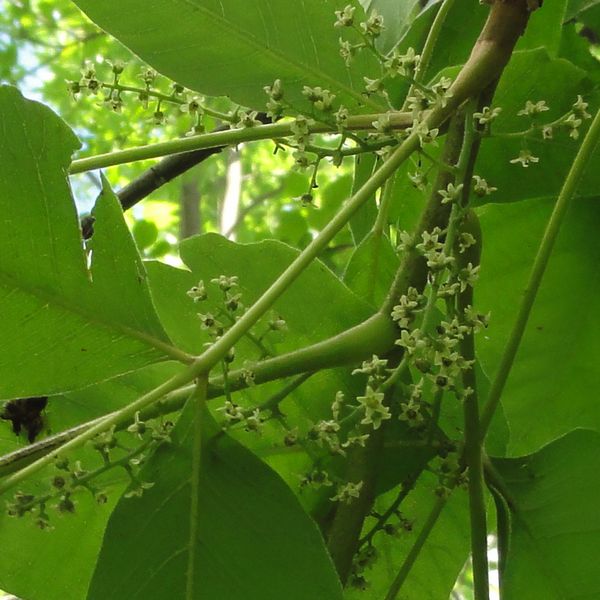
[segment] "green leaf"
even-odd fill
[[[369,302],[375,308],[381,305],[386,296],[399,265],[399,260],[393,247],[388,237],[384,235],[369,234],[355,250],[348,264],[344,277],[345,283],[359,296]]]
[[[494,459],[493,463],[504,481],[506,498],[511,508],[511,538],[502,585],[503,597],[524,600],[559,600],[597,598],[600,594],[600,572],[597,567],[598,548],[600,544],[600,517],[597,508],[600,485],[597,475],[600,468],[600,435],[596,432],[577,429],[530,455],[512,459]]]
[[[509,450],[512,455],[529,452],[576,427],[584,427],[600,430],[600,409],[590,396],[598,385],[597,366],[600,359],[600,341],[592,324],[600,311],[600,299],[597,266],[600,260],[600,250],[596,241],[599,225],[597,199],[575,202],[563,225],[531,314],[518,354],[507,383],[502,399],[511,434]],[[533,259],[553,205],[551,200],[531,200],[526,203],[487,206],[479,211],[484,240],[480,278],[475,290],[475,303],[479,311],[491,311],[490,327],[477,338],[479,359],[493,378],[506,341],[512,328]]]
[[[0,353],[0,399],[48,394],[84,386],[165,358],[167,354],[179,354],[171,346],[155,314],[147,287],[145,271],[123,219],[118,201],[105,185],[95,209],[96,222],[91,270],[87,268],[77,217],[65,176],[72,153],[78,142],[69,128],[46,107],[26,100],[14,88],[0,87],[0,123],[5,139],[10,140],[10,152],[4,153],[0,166],[0,308],[3,317],[0,323],[2,346]]]
[[[321,86],[338,95],[338,100],[351,107],[367,106],[370,110],[384,108],[380,100],[365,98],[362,94],[364,83],[361,76],[378,72],[377,62],[370,53],[363,52],[357,58],[352,71],[348,70],[339,54],[339,29],[334,28],[335,11],[348,3],[337,0],[309,0],[296,4],[259,0],[251,5],[237,0],[162,0],[146,5],[141,12],[138,0],[107,1],[100,3],[90,0],[77,0],[76,4],[94,21],[163,74],[194,90],[213,96],[227,95],[235,101],[259,110],[264,109],[267,98],[262,88],[278,78],[283,82],[285,101],[307,108],[307,101],[301,96],[302,86]],[[359,36],[351,30],[343,34],[357,42]],[[361,11],[357,10],[356,16],[359,21]]]
[[[341,588],[317,527],[303,511],[292,493],[273,471],[242,446],[225,435],[208,441],[203,449],[197,512],[199,523],[193,586],[204,598],[266,600],[319,598],[325,600],[341,599]],[[122,500],[110,519],[88,600],[122,597],[155,600],[185,598],[187,557],[189,549],[190,477],[191,466],[193,406],[187,406],[173,434],[173,444],[158,450],[143,470],[141,477],[156,484],[141,497]],[[216,427],[211,423],[204,434],[214,436]]]

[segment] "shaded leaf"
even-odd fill
[[[199,520],[194,587],[203,598],[267,600],[319,598],[325,600],[342,599],[341,588],[317,527],[304,512],[289,489],[271,469],[226,435],[208,442],[203,449],[197,515]],[[143,470],[142,477],[156,484],[141,497],[122,501],[111,517],[88,600],[116,597],[162,599],[185,597],[187,558],[189,545],[190,481],[192,442],[192,407],[187,406],[173,435],[173,444],[158,450]],[[210,424],[206,434],[215,435],[214,425]]]
[[[600,310],[599,249],[596,240],[600,223],[596,200],[580,200],[574,203],[564,223],[539,291],[518,353],[504,392],[502,400],[511,433],[510,454],[529,452],[576,427],[600,429],[600,410],[597,403],[590,401],[590,392],[598,387],[598,362],[600,358],[600,341],[593,325]],[[475,288],[476,306],[483,311],[492,311],[489,329],[478,337],[478,353],[484,367],[493,376],[516,315],[535,253],[554,202],[543,200],[531,200],[526,203],[503,205],[489,205],[480,211],[480,217],[484,240],[480,280]]]
[[[600,544],[600,518],[597,508],[600,486],[597,475],[600,468],[600,435],[596,432],[577,429],[530,455],[512,459],[493,459],[494,465],[503,479],[511,509],[511,536],[502,587],[504,597],[531,600],[542,598],[550,600],[589,599],[597,598],[600,593],[600,573],[597,567],[598,548]]]

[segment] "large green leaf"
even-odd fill
[[[600,572],[598,568],[598,549],[600,545],[600,514],[597,509],[600,484],[598,477],[600,466],[600,436],[597,432],[577,430],[551,443],[534,454],[512,459],[494,459],[494,465],[505,482],[508,502],[511,506],[511,533],[505,573],[502,582],[503,598],[525,600],[572,600],[594,599],[600,597]]]
[[[94,236],[91,269],[87,268],[77,217],[66,178],[70,157],[79,144],[70,129],[46,107],[24,99],[15,88],[0,87],[0,126],[4,140],[10,140],[0,164],[0,336],[2,343],[0,354],[0,398],[41,395],[80,387],[165,358],[165,352],[171,352],[167,337],[155,314],[147,287],[145,270],[123,220],[118,201],[106,186],[95,207],[96,231]]]
[[[238,0],[162,0],[150,3],[134,0],[107,1],[77,0],[76,4],[86,12],[90,18],[163,74],[194,90],[211,95],[227,95],[233,100],[257,109],[263,108],[267,98],[262,88],[278,78],[282,80],[287,101],[307,107],[301,93],[303,85],[324,87],[339,95],[338,99],[347,105],[383,108],[379,100],[368,99],[363,96],[363,75],[377,76],[379,68],[373,56],[363,51],[358,58],[351,73],[339,54],[339,30],[334,28],[334,11],[348,3],[337,0],[307,0],[294,4],[282,1],[259,0],[251,4]]]
[[[187,569],[191,494],[197,492],[198,537],[192,541],[196,546],[196,560],[193,570],[193,582],[197,598],[231,600],[308,599],[336,600],[341,598],[341,588],[317,527],[304,512],[289,489],[271,469],[226,435],[207,443],[203,449],[199,489],[193,492],[191,484],[193,406],[187,406],[173,435],[173,444],[158,450],[144,469],[142,477],[157,483],[140,498],[123,500],[116,508],[109,522],[98,564],[90,589],[88,600],[116,598],[159,600],[186,597]],[[215,429],[211,423],[204,433],[214,435]]]
[[[597,238],[600,217],[595,200],[578,200],[572,207],[564,224],[539,291],[518,353],[503,395],[503,404],[511,432],[510,453],[514,455],[529,452],[576,427],[584,427],[600,430],[600,409],[593,396],[598,384],[598,362],[600,358],[600,340],[593,325],[600,311],[599,248]],[[488,330],[477,339],[479,357],[490,376],[494,376],[505,344],[515,319],[535,253],[551,211],[553,202],[546,200],[533,200],[526,203],[503,205],[489,205],[481,209],[480,217],[483,234],[483,249],[480,280],[475,288],[476,304],[479,310],[491,311],[491,322]]]

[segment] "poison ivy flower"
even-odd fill
[[[328,472],[321,470],[315,470],[304,477],[300,485],[310,485],[317,489],[321,487],[329,487],[333,485],[333,482],[329,478]]]
[[[412,234],[406,231],[401,231],[399,234],[400,243],[398,244],[397,249],[398,251],[405,252],[413,248],[414,246],[414,242]]]
[[[467,232],[461,232],[458,238],[459,252],[463,253],[469,248],[476,244],[477,242],[476,238],[471,234]]]
[[[359,481],[358,483],[349,482],[339,487],[338,487],[336,495],[331,498],[332,501],[337,501],[342,502],[349,505],[352,501],[360,496],[360,492],[363,486],[363,482]]]
[[[345,63],[349,67],[353,58],[357,51],[360,47],[360,45],[354,45],[347,41],[339,37],[339,44],[340,48],[339,52]]]
[[[278,101],[282,99],[284,94],[283,91],[283,87],[281,79],[275,79],[272,85],[268,85],[263,88],[265,92],[270,98],[270,99],[274,101]]]
[[[404,421],[412,428],[417,427],[424,421],[424,417],[421,411],[420,403],[411,398],[408,402],[400,404],[399,420]]]
[[[186,100],[180,107],[181,112],[186,113],[192,114],[192,115],[200,113],[202,98],[194,95],[190,95]]]
[[[185,293],[195,302],[200,302],[206,300],[207,296],[206,290],[204,284],[204,283],[201,279],[197,285],[198,286],[194,286],[189,290]]]
[[[249,128],[261,125],[261,121],[257,119],[258,113],[257,111],[240,111],[237,115],[237,119],[235,125],[239,128]]]
[[[383,393],[374,391],[370,385],[366,387],[365,395],[357,397],[359,403],[365,412],[365,417],[361,420],[361,424],[372,424],[373,429],[378,429],[382,421],[392,418],[388,407],[383,404],[384,397]]]
[[[314,87],[304,86],[302,93],[314,106],[318,110],[326,112],[331,111],[334,100],[336,96],[326,89],[324,89],[319,86]]]
[[[443,107],[447,106],[447,102],[452,96],[452,92],[448,91],[452,84],[452,80],[447,77],[443,77],[431,87],[432,92],[436,95],[437,99],[437,103]]]
[[[411,332],[404,328],[400,333],[400,338],[395,341],[395,344],[405,348],[409,356],[426,347],[426,341],[422,337],[420,329],[415,329]]]
[[[422,242],[416,245],[416,249],[424,254],[433,251],[443,250],[443,244],[439,241],[439,237],[442,232],[439,227],[435,227],[431,232],[425,231],[421,234]]]
[[[220,275],[219,277],[211,279],[211,283],[217,284],[222,291],[226,292],[233,288],[233,287],[237,287],[239,278],[236,276],[232,276]]]
[[[428,182],[425,174],[419,170],[414,173],[408,173],[408,177],[411,182],[413,186],[421,191],[425,191]]]
[[[590,119],[592,115],[588,113],[586,109],[588,108],[589,104],[583,100],[582,95],[577,95],[577,101],[573,104],[572,109],[575,114],[583,119]]]
[[[448,183],[446,190],[439,190],[438,192],[442,199],[441,202],[443,204],[453,203],[460,198],[463,188],[463,183],[456,186],[452,183]]]
[[[360,23],[360,27],[363,33],[368,36],[374,38],[378,37],[385,28],[383,16],[379,15],[374,9],[371,14],[366,21]]]
[[[473,179],[474,183],[473,190],[476,195],[480,197],[490,195],[497,190],[497,188],[489,185],[487,181],[483,178],[474,174]]]
[[[465,268],[460,269],[457,275],[458,280],[461,286],[461,292],[466,290],[467,286],[473,286],[476,281],[477,281],[479,274],[480,265],[474,266],[470,261]]]
[[[383,113],[378,116],[377,120],[372,122],[372,124],[376,131],[383,134],[389,134],[392,130],[391,126],[390,113]]]
[[[147,67],[142,67],[139,77],[144,83],[149,88],[155,81],[158,75],[157,71],[151,68]]]
[[[517,114],[519,116],[534,116],[546,111],[550,110],[545,101],[543,100],[535,102],[535,103],[529,100],[527,100],[524,108],[520,110]]]
[[[349,112],[347,108],[342,105],[334,114],[335,120],[339,131],[342,131],[346,127],[348,120],[349,116]]]
[[[440,130],[436,128],[430,130],[428,126],[424,121],[420,121],[415,119],[412,126],[408,131],[412,134],[412,133],[416,133],[418,135],[421,145],[422,146],[428,143],[435,143],[436,138]]]
[[[264,421],[260,415],[260,409],[256,408],[250,415],[246,417],[245,422],[245,431],[250,431],[260,433],[263,427]]]
[[[332,414],[334,420],[338,420],[345,401],[345,397],[343,391],[337,391],[334,400],[331,406]]]
[[[570,130],[569,135],[572,139],[578,139],[579,135],[579,128],[583,121],[575,116],[575,114],[570,114],[564,122],[564,125]]]
[[[553,137],[553,127],[548,125],[549,126],[544,126],[542,129],[542,138],[545,140],[552,139]]]
[[[349,436],[346,442],[342,443],[342,447],[347,448],[352,446],[356,446],[365,447],[366,443],[370,436],[369,434],[364,434],[362,435],[357,435]]]
[[[385,95],[386,91],[385,90],[384,80],[381,78],[371,79],[367,77],[362,77],[365,84],[365,89],[368,94],[376,93],[380,95]]]
[[[359,374],[366,374],[370,376],[381,374],[385,370],[388,361],[385,359],[380,359],[377,355],[373,355],[371,360],[363,361],[361,368],[354,369],[352,372],[352,375]]]
[[[226,400],[224,406],[216,409],[218,411],[223,412],[226,420],[230,423],[238,422],[243,421],[245,417],[244,412],[238,405],[229,400]]]
[[[337,27],[350,27],[354,24],[354,19],[355,7],[351,5],[346,5],[343,10],[339,11],[335,11],[336,19],[334,26]]]
[[[388,57],[384,61],[384,66],[389,75],[392,77],[399,75],[404,76],[410,75],[418,64],[420,60],[420,55],[417,55],[412,47],[409,47],[405,53],[401,53],[397,46]]]
[[[492,108],[487,106],[482,108],[482,112],[476,112],[473,114],[473,118],[476,123],[480,125],[487,125],[492,122],[498,117],[502,110],[500,107]]]
[[[521,164],[525,168],[529,167],[530,164],[534,164],[539,162],[539,158],[533,155],[530,150],[526,149],[521,150],[518,157],[509,161],[512,164]]]

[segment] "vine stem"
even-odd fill
[[[289,121],[244,128],[229,129],[156,143],[75,160],[71,164],[69,171],[70,175],[101,168],[180,153],[223,146],[240,144],[246,142],[292,136],[294,121]],[[374,130],[373,122],[377,122],[379,114],[351,115],[345,128],[349,130]],[[398,112],[389,115],[391,128],[398,129],[404,129],[412,125],[412,114]],[[335,126],[317,122],[309,126],[309,133],[339,133]]]
[[[433,55],[433,52],[445,21],[454,3],[454,0],[444,0],[437,13],[427,37],[421,53],[421,57],[414,74],[414,80],[409,89],[403,108],[406,111],[408,100],[414,93],[415,88],[419,87],[423,79]]]
[[[529,280],[522,299],[514,325],[507,342],[495,377],[491,385],[487,400],[482,412],[480,427],[481,437],[484,439],[498,405],[518,350],[539,288],[551,254],[568,208],[586,167],[591,159],[595,148],[600,138],[600,109],[596,114],[594,119],[571,166],[549,220],[531,269]]]
[[[204,375],[198,379],[195,389],[188,402],[193,403],[194,417],[192,454],[191,490],[189,524],[188,561],[186,575],[186,600],[194,600],[198,595],[198,591],[194,589],[195,578],[196,556],[197,542],[199,534],[199,519],[198,512],[199,508],[202,443],[203,414],[206,409],[206,405],[208,382],[208,376]]]

